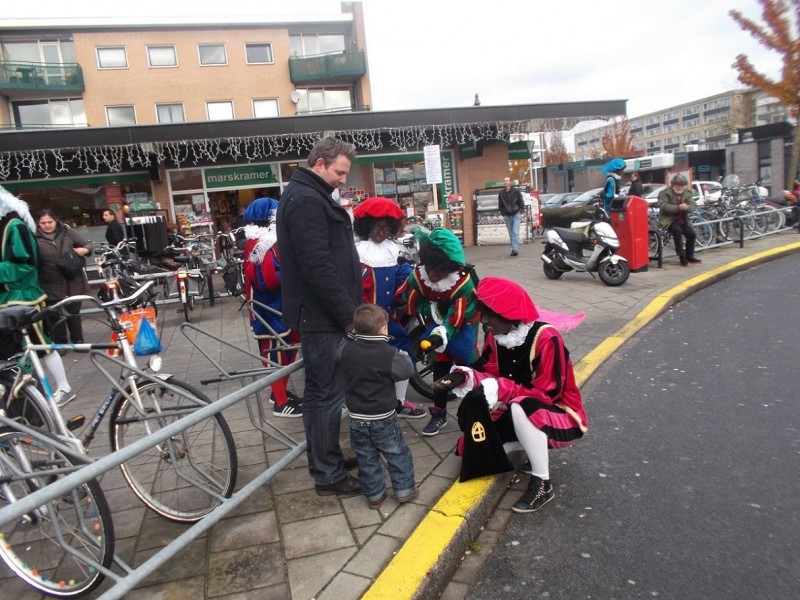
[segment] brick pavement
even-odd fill
[[[473,484],[456,484],[460,460],[451,453],[459,433],[455,421],[456,405],[451,405],[448,425],[438,437],[426,438],[419,433],[428,419],[402,420],[402,428],[413,454],[420,498],[401,506],[390,497],[377,512],[368,508],[363,498],[318,497],[302,456],[220,522],[193,542],[125,598],[206,599],[285,598],[290,600],[380,598],[426,597],[461,598],[470,584],[470,575],[486,556],[510,514],[508,506],[519,492],[505,496],[506,482],[488,477]],[[531,294],[537,304],[551,310],[587,313],[583,325],[564,336],[576,364],[643,311],[652,301],[678,285],[762,251],[788,246],[800,250],[798,236],[786,232],[747,243],[744,249],[731,246],[701,252],[702,266],[683,268],[672,255],[665,258],[664,268],[635,274],[620,288],[609,288],[587,274],[567,274],[557,281],[546,280],[541,267],[539,243],[522,245],[520,256],[511,258],[507,246],[467,247],[467,260],[477,265],[478,274],[503,276],[519,281]],[[126,487],[117,469],[106,474],[101,483],[113,511],[118,556],[137,566],[188,528],[151,515]],[[236,489],[240,489],[286,452],[280,443],[252,427],[244,402],[224,412],[236,440],[240,470]],[[174,304],[160,308],[164,369],[191,384],[216,373],[213,367],[177,328],[183,317]],[[246,318],[237,299],[223,298],[213,308],[202,303],[195,311],[197,325],[203,330],[255,353]],[[96,373],[86,354],[65,356],[69,379],[79,396],[66,410],[67,417],[82,411],[91,414],[108,391],[107,382]],[[253,360],[192,331],[199,345],[225,368],[252,366]],[[2,570],[0,584],[5,596],[23,600],[41,597]],[[102,323],[86,318],[86,340],[107,340],[108,331]],[[302,440],[302,419],[273,419],[269,419],[288,433]],[[202,388],[214,400],[239,387],[230,382]],[[107,427],[103,425],[90,452],[98,456],[108,451]],[[478,537],[483,549],[464,555],[466,543]],[[98,598],[111,587],[108,582],[87,598]],[[302,373],[292,377],[298,390],[302,389]],[[344,423],[342,441],[347,446],[347,427]]]

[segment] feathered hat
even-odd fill
[[[12,212],[16,212],[27,225],[31,231],[36,232],[36,225],[34,220],[30,213],[29,208],[26,202],[18,198],[0,186],[0,219]]]
[[[279,202],[273,198],[263,197],[253,200],[247,207],[244,214],[244,219],[246,223],[269,222],[277,209]]]
[[[626,164],[624,160],[620,158],[614,158],[605,165],[602,170],[602,174],[606,175],[610,173],[626,169]]]
[[[529,295],[518,283],[507,279],[496,277],[486,277],[480,280],[477,290],[478,300],[498,315],[510,321],[519,321],[526,323],[538,320],[546,322],[552,325],[561,332],[566,332],[574,329],[585,319],[585,313],[581,312],[573,315],[548,310],[536,307]]]

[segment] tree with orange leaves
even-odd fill
[[[545,161],[547,165],[561,164],[572,161],[572,157],[567,150],[563,138],[561,131],[554,131],[549,134],[549,143],[547,146],[545,153]]]
[[[800,0],[757,0],[762,8],[762,18],[765,24],[761,25],[745,17],[739,10],[732,10],[728,13],[744,31],[748,32],[762,45],[781,54],[783,59],[783,65],[780,79],[773,79],[757,71],[745,54],[738,55],[732,66],[738,71],[738,80],[749,87],[759,88],[782,104],[791,108],[792,115],[796,120],[800,115]],[[790,165],[786,175],[788,189],[792,189],[792,183],[797,175],[800,155],[800,125],[795,125]]]
[[[605,132],[601,139],[601,143],[603,150],[603,156],[610,158],[617,157],[622,157],[633,158],[641,155],[641,152],[637,152],[633,147],[633,141],[630,135],[629,123],[626,117],[621,118],[623,119],[613,121],[610,125],[605,128]]]

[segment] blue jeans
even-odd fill
[[[408,496],[415,488],[415,481],[412,455],[402,435],[396,414],[385,419],[377,420],[362,420],[350,418],[350,434],[351,444],[358,462],[358,480],[363,494],[370,500],[378,500],[385,492],[385,475],[379,460],[382,453],[387,463],[395,497]]]
[[[344,334],[337,332],[301,332],[301,350],[305,367],[305,384],[303,408],[303,418],[307,442],[307,453],[309,469],[317,485],[327,485],[335,483],[347,477],[343,462],[343,455],[339,440],[344,398],[344,384],[334,362],[337,347]]]
[[[512,252],[519,252],[519,233],[521,217],[520,213],[518,212],[513,215],[504,216],[510,239]]]

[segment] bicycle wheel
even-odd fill
[[[14,397],[10,398],[15,378],[13,373],[7,371],[0,376],[0,383],[7,389],[1,403],[9,418],[27,426],[46,430],[51,432],[55,431],[53,417],[48,408],[47,400],[32,383],[25,383],[17,391]]]
[[[238,465],[236,447],[229,427],[221,414],[217,414],[187,429],[120,465],[127,483],[144,504],[163,517],[178,522],[196,522],[209,513],[231,494],[235,485]],[[137,388],[144,410],[144,414],[120,395],[112,413],[110,431],[112,451],[116,451],[210,403],[203,393],[187,384],[170,378],[168,384],[183,391],[183,395],[175,393],[163,384],[151,381],[139,382]]]
[[[688,216],[690,222],[691,222],[696,235],[695,246],[697,248],[704,248],[709,246],[714,240],[714,230],[711,224],[710,224],[701,217],[690,212]]]
[[[1,528],[0,558],[26,584],[47,595],[63,598],[77,598],[94,590],[106,578],[95,566],[111,567],[114,554],[114,535],[111,515],[107,502],[99,485],[95,480],[90,480],[63,496],[33,510],[17,520],[3,524]],[[78,457],[70,458],[43,440],[35,440],[18,431],[6,430],[0,433],[0,508],[23,498],[66,475],[55,469],[66,469],[80,463]]]
[[[730,224],[729,239],[733,241],[738,241],[741,239],[749,239],[755,234],[755,221],[752,215],[741,209],[732,209],[725,214],[726,217],[739,217],[731,219]]]

